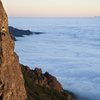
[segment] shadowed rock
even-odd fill
[[[33,35],[31,34],[36,35],[45,34],[42,32],[33,32],[29,30],[24,30],[15,28],[11,26],[9,26],[9,33],[10,33],[12,38],[16,41],[16,37],[24,37],[24,35]]]
[[[23,30],[19,29],[9,26],[9,33],[11,33],[16,37],[23,37],[25,35],[32,35],[34,33],[29,30]]]
[[[42,70],[40,68],[36,68],[33,70],[32,70],[27,66],[21,65],[22,71],[24,76],[25,84],[26,89],[27,93],[28,100],[74,100],[74,95],[72,93],[64,91],[60,83],[58,82],[56,78],[47,72],[46,73],[42,73]]]

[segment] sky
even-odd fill
[[[4,4],[6,10],[8,14],[8,16],[15,17],[80,17],[89,16],[87,17],[92,16],[100,16],[100,0],[2,0],[2,1]]]

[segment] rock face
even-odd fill
[[[29,67],[25,66],[19,64],[19,59],[17,55],[14,51],[14,42],[10,33],[9,34],[8,25],[8,19],[2,4],[1,0],[0,1],[0,100],[73,100],[73,98],[72,94],[69,93],[64,91],[61,85],[54,76],[51,75],[47,72],[43,74],[41,69],[37,68],[34,70],[29,69]],[[24,82],[25,80],[25,84]]]
[[[69,91],[64,91],[61,85],[54,76],[50,75],[48,72],[44,73],[42,73],[42,70],[38,68],[36,68],[33,70],[32,71],[29,67],[22,65],[21,66],[25,82],[25,86],[27,94],[27,100],[74,100],[74,96],[73,94],[68,92]]]
[[[33,76],[32,75],[33,81],[33,83],[41,86],[47,87],[47,88],[56,90],[60,92],[64,90],[63,89],[61,85],[54,76],[53,76],[47,72],[43,73],[42,74],[42,70],[39,68],[35,68],[34,70],[30,70],[29,67],[25,66],[24,69],[25,67],[25,71],[27,74],[28,75],[32,74]]]
[[[8,20],[6,12],[4,10],[1,0],[0,1],[0,29],[1,27],[5,27],[5,28],[8,32]]]
[[[0,1],[0,100],[26,100],[26,92],[24,86],[24,81],[23,77],[19,63],[19,60],[17,55],[14,51],[14,41],[12,40],[10,35],[8,31],[8,19],[5,11],[2,4],[1,0]]]

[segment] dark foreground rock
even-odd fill
[[[38,68],[36,68],[33,70],[32,71],[29,67],[22,65],[21,66],[25,82],[25,84],[27,95],[27,100],[74,100],[74,98],[73,94],[67,91],[64,91],[61,85],[54,76],[50,75],[48,72],[44,73],[42,73],[42,70]]]

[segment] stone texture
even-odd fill
[[[48,72],[45,73],[44,74],[40,68],[36,68],[33,70],[28,67],[29,66],[20,65],[22,69],[23,74],[25,82],[25,86],[27,94],[27,100],[74,100],[75,97],[74,94],[68,91],[63,90],[62,85],[58,82],[56,78],[48,73]]]
[[[54,76],[53,76],[47,72],[43,74],[41,69],[39,68],[35,68],[35,69],[31,71],[32,70],[28,71],[29,74],[32,73],[34,74],[34,78],[33,82],[36,84],[41,85],[39,86],[44,86],[48,88],[56,90],[60,92],[64,90],[63,89],[61,85]],[[26,68],[27,70],[27,67]],[[26,70],[26,72],[27,72],[27,71]]]
[[[0,1],[0,100],[26,100],[26,92],[24,86],[24,81],[23,77],[19,63],[19,59],[17,55],[14,51],[14,42],[11,37],[8,31],[8,20],[7,15],[3,7],[1,0]]]

